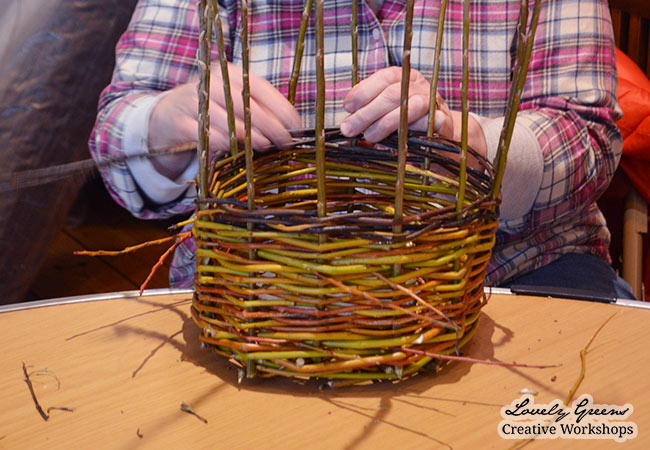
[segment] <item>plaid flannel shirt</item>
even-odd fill
[[[517,121],[533,131],[543,158],[543,175],[530,212],[521,217],[501,221],[492,258],[488,268],[487,283],[495,285],[546,264],[569,252],[590,253],[608,260],[609,232],[595,202],[608,184],[620,158],[620,137],[615,123],[621,113],[616,103],[615,55],[608,6],[605,0],[546,0],[543,5]],[[166,90],[189,80],[197,71],[198,19],[195,0],[140,0],[128,28],[117,45],[117,61],[112,82],[101,94],[97,122],[90,140],[91,153],[97,158],[123,153],[124,129],[131,110]],[[513,64],[513,40],[519,14],[519,0],[472,0],[471,4],[469,110],[484,118],[501,118],[504,114]],[[286,96],[304,0],[249,0],[250,67],[253,72],[267,79]],[[360,75],[362,79],[382,68],[401,63],[404,26],[404,0],[385,0],[376,15],[363,1],[359,3],[358,36]],[[325,0],[326,125],[339,124],[346,115],[341,103],[351,86],[350,2]],[[115,164],[101,172],[113,198],[140,218],[161,218],[194,210],[193,189],[168,204],[154,204],[142,193],[125,164]],[[450,0],[443,37],[439,91],[452,109],[460,109],[462,18],[462,0]],[[430,80],[440,0],[415,0],[411,65]],[[313,126],[313,107],[316,98],[313,15],[307,32],[296,106],[305,126]],[[239,0],[218,0],[229,60],[241,65]],[[177,249],[170,275],[172,286],[190,286],[194,269],[192,241]],[[217,49],[213,44],[212,57],[217,61]]]

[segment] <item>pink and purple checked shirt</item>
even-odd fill
[[[607,186],[620,157],[620,137],[615,124],[621,113],[616,103],[615,57],[607,0],[545,0],[542,9],[503,187],[503,205],[497,241],[487,275],[487,284],[496,285],[544,265],[567,253],[589,253],[608,260],[609,232],[595,202]],[[195,0],[140,0],[128,28],[117,45],[117,61],[112,82],[101,95],[96,126],[89,142],[94,158],[135,152],[145,146],[148,113],[162,92],[187,81],[198,72],[195,63],[198,34],[198,19]],[[493,157],[504,113],[512,67],[513,40],[519,12],[519,0],[471,0],[469,108],[479,120],[487,140],[489,157]],[[266,78],[286,96],[304,0],[249,0],[250,70]],[[140,218],[161,218],[194,211],[195,190],[182,183],[195,175],[195,164],[178,180],[163,180],[175,186],[162,198],[148,183],[154,166],[134,168],[129,164],[116,164],[101,171],[112,197]],[[358,22],[360,77],[364,78],[382,68],[400,64],[403,41],[404,0],[385,0],[376,14],[360,0]],[[351,85],[350,1],[325,0],[326,125],[338,125],[346,115],[341,104]],[[439,91],[452,109],[460,109],[462,0],[450,0],[443,40]],[[430,80],[440,0],[416,0],[415,5],[411,65]],[[296,103],[305,127],[312,126],[315,95],[313,19],[305,38],[305,48]],[[241,63],[239,0],[218,0],[229,57],[236,65]],[[171,286],[191,286],[194,269],[194,242],[186,241],[176,252],[170,275]],[[215,44],[212,57],[218,59]]]

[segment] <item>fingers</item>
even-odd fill
[[[370,140],[370,135],[376,135],[384,131],[384,128],[391,128],[399,123],[399,117],[397,117],[397,123],[394,119],[396,110],[399,115],[401,89],[399,84],[389,84],[372,99],[355,111],[342,122],[341,127],[343,134],[349,137],[364,133],[364,137]]]
[[[353,88],[348,94],[344,102],[345,109],[351,113],[341,124],[341,130],[344,135],[350,137],[363,133],[365,139],[371,142],[376,142],[384,138],[399,128],[400,120],[399,116],[401,96],[401,67],[392,67],[379,71]],[[410,75],[408,113],[409,123],[417,123],[427,115],[430,84],[419,72],[412,70]]]
[[[400,107],[391,110],[372,123],[363,133],[365,139],[370,142],[378,142],[385,138],[399,128],[400,122]],[[418,95],[409,98],[408,107],[408,117],[411,123],[424,119],[426,124],[428,105],[428,99],[422,96]]]
[[[437,95],[437,106],[434,118],[434,132],[442,136],[453,139],[455,138],[454,121],[450,110],[445,100],[439,95]]]
[[[301,119],[295,107],[266,79],[257,75],[250,73],[251,96],[259,106],[279,120],[286,129],[295,129],[301,127]]]
[[[260,107],[267,111],[272,113],[284,127],[288,129],[300,127],[300,118],[294,107],[268,80],[253,73],[249,73],[249,80],[251,99],[251,104],[253,101]],[[229,76],[233,98],[233,102],[237,98],[241,99],[241,94],[243,87],[243,70],[239,67],[229,62]],[[216,86],[213,84],[212,94],[216,94],[215,98],[223,98],[223,86],[221,82],[221,73],[219,70],[218,75],[219,82]]]
[[[210,149],[217,151],[230,148],[230,143],[227,113],[224,107],[212,100],[210,102]],[[251,143],[253,148],[258,149],[262,149],[267,148],[272,145],[271,141],[264,136],[257,128],[251,127]],[[237,116],[235,119],[235,131],[238,142],[244,142],[245,130],[244,121]]]
[[[253,148],[262,149],[270,145],[283,146],[291,143],[291,136],[288,130],[300,127],[300,118],[296,110],[287,99],[264,78],[250,74],[250,107]],[[242,141],[244,134],[243,128],[239,124],[243,123],[244,117],[244,108],[241,94],[243,87],[241,68],[229,64],[229,75],[233,100],[234,112],[236,117],[238,138]],[[220,75],[211,82],[211,99],[225,110],[225,101],[222,82]],[[216,126],[227,127],[227,122],[216,122]]]
[[[198,140],[198,99],[195,79],[169,90],[153,108],[149,121],[148,136],[148,148],[154,150],[164,150],[180,144]],[[253,148],[260,150],[267,149],[273,145],[284,146],[292,141],[289,129],[300,128],[300,118],[294,107],[266,80],[251,73],[251,140]],[[209,109],[210,121],[210,152],[212,158],[219,157],[229,152],[230,146],[230,136],[220,70],[216,66],[212,74]],[[244,141],[245,132],[243,118],[242,81],[242,70],[229,63],[235,116],[235,132],[238,142]],[[157,171],[172,179],[176,179],[189,163],[192,155],[188,153],[171,154],[151,158]]]
[[[400,85],[402,77],[402,68],[394,66],[379,70],[366,79],[363,80],[351,89],[344,100],[344,108],[347,112],[352,113],[371,102],[390,86],[395,84]],[[416,70],[411,70],[409,78],[410,86],[421,80],[426,82],[423,76]]]

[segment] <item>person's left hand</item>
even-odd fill
[[[341,124],[341,130],[344,135],[350,137],[363,134],[365,140],[372,142],[378,142],[399,128],[402,67],[389,67],[380,70],[353,87],[344,99],[344,108],[350,114]],[[430,83],[416,70],[412,69],[410,73],[408,111],[409,129],[421,131],[426,131],[428,118]],[[449,109],[444,99],[438,96],[438,110],[435,117],[436,121],[435,132],[451,137],[453,130],[453,121],[449,113]]]
[[[370,142],[378,142],[399,129],[402,68],[394,66],[382,69],[360,82],[349,91],[344,100],[344,108],[350,115],[343,120],[340,126],[342,134],[348,137],[352,137],[362,134],[364,139]],[[418,70],[411,69],[409,81],[408,118],[410,130],[427,131],[430,87],[430,83]],[[434,119],[434,132],[442,136],[459,141],[461,130],[461,112],[450,110],[444,99],[437,93],[437,107]],[[482,155],[486,155],[486,142],[480,125],[470,116],[468,126],[468,144]]]

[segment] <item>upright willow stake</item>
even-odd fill
[[[462,211],[465,198],[468,140],[468,128],[469,106],[468,102],[469,74],[469,0],[464,0],[463,7],[463,28],[462,51],[462,75],[461,98],[461,148],[459,178],[459,185],[456,206],[456,212]]]
[[[199,81],[197,91],[199,107],[198,120],[198,144],[197,149],[200,169],[199,174],[199,199],[205,199],[208,191],[209,133],[209,101],[210,79],[210,44],[211,40],[213,16],[214,12],[208,0],[200,0],[198,6],[200,26],[199,45],[197,62],[199,67]]]
[[[508,151],[511,139],[528,68],[541,8],[542,0],[534,0],[534,7],[532,19],[527,33],[528,0],[521,0],[520,14],[517,39],[517,57],[510,86],[510,90],[503,127],[501,131],[494,164],[495,168],[495,178],[492,189],[491,195],[494,200],[498,197],[506,165]]]
[[[242,49],[242,80],[243,88],[242,92],[244,112],[245,140],[245,158],[247,189],[247,202],[248,210],[251,211],[255,209],[255,185],[253,169],[253,152],[251,138],[251,120],[250,97],[249,60],[248,16],[248,5],[247,0],[241,0],[241,17],[242,29],[241,33]],[[252,379],[255,375],[255,367],[254,362],[249,360],[246,365],[246,376]],[[251,248],[249,251],[249,259],[255,259],[255,250]],[[248,230],[252,232],[254,227],[253,222],[248,221],[247,226]],[[255,335],[255,330],[250,328],[249,335]],[[252,283],[249,288],[253,289]],[[251,237],[248,241],[252,241]]]
[[[447,4],[447,0],[442,0],[440,7],[437,32],[436,47],[434,55],[432,79],[429,102],[429,112],[427,132],[427,137],[432,137],[434,133],[435,121],[435,114],[437,107],[437,97],[441,50]],[[431,162],[430,158],[427,156],[424,161],[424,166],[425,170],[430,170]],[[422,183],[427,186],[430,179],[426,176],[422,176]]]
[[[351,34],[352,60],[352,66],[351,87],[354,87],[359,81],[358,56],[358,0],[352,0]],[[347,208],[348,213],[352,213],[354,210],[354,204],[350,203]],[[351,195],[355,195],[356,190],[353,186],[346,191]]]
[[[325,86],[324,67],[324,33],[323,28],[324,0],[317,0],[315,10],[316,56],[317,96],[316,103],[315,126],[315,140],[317,179],[317,211],[319,217],[326,217],[326,207],[325,152],[324,121]]]
[[[437,107],[437,96],[441,50],[447,4],[447,0],[442,0],[439,13],[436,46],[434,55],[432,79],[429,103],[429,113],[427,133],[427,137],[432,137],[434,133],[435,118],[435,114]],[[428,171],[430,164],[429,159],[427,158],[425,167]]]
[[[235,122],[234,108],[228,69],[228,62],[225,50],[222,22],[219,13],[218,4],[216,0],[210,0],[216,20],[216,31],[217,45],[224,89],[224,97],[227,115],[229,135],[229,140],[231,156],[234,156],[238,151]]]
[[[296,44],[296,50],[289,86],[289,92],[288,99],[291,104],[295,104],[295,100],[297,85],[299,77],[302,58],[304,51],[304,43],[306,31],[308,25],[308,21],[312,7],[313,0],[307,0],[305,3],[301,18],[298,36]]]
[[[352,48],[352,78],[351,83],[353,88],[359,81],[358,68],[358,28],[357,23],[358,17],[358,0],[352,0],[352,11],[351,26]]]
[[[403,204],[406,162],[407,156],[408,122],[408,103],[410,72],[411,71],[410,62],[414,0],[407,0],[406,5],[405,28],[404,37],[402,59],[402,72],[400,106],[400,123],[398,133],[398,150],[397,173],[395,192],[395,212],[392,230],[394,234],[401,233],[402,229]],[[399,266],[395,265],[394,270],[395,275],[400,272]]]
[[[242,47],[242,66],[243,88],[242,92],[244,112],[245,140],[245,159],[247,187],[247,204],[249,210],[255,210],[255,189],[253,169],[253,154],[251,138],[251,121],[250,98],[249,67],[249,51],[248,28],[248,5],[247,0],[241,0],[241,15],[242,29],[241,33]],[[252,229],[252,222],[248,222],[249,230]]]

